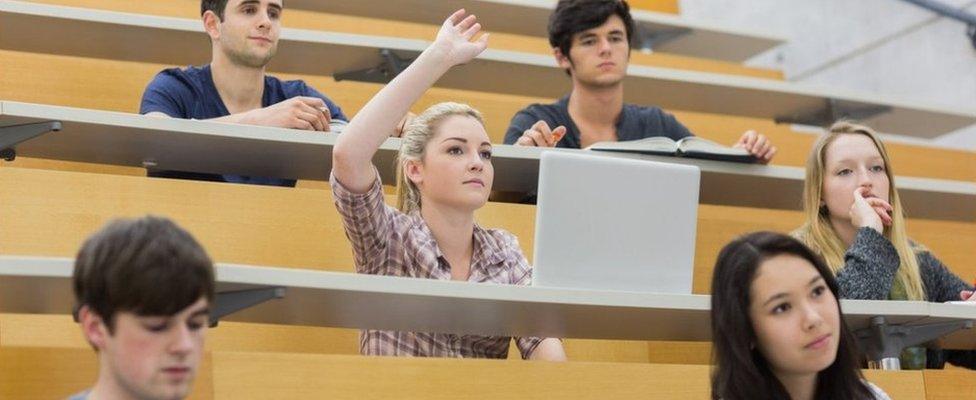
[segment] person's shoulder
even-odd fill
[[[517,243],[517,237],[513,234],[506,230],[498,228],[482,228],[482,231],[485,233],[486,237],[493,241],[494,243],[503,244],[508,244]]]
[[[164,90],[189,90],[195,92],[202,87],[202,83],[205,78],[206,71],[202,68],[192,66],[188,66],[184,68],[177,67],[164,69],[157,73],[149,84],[147,89]]]
[[[911,251],[915,253],[920,268],[927,269],[932,268],[942,263],[932,252],[929,248],[922,244],[913,240],[909,239],[908,244]]]
[[[559,101],[547,104],[535,103],[529,105],[519,111],[519,114],[527,114],[539,119],[550,121],[557,118],[566,110],[566,106]]]
[[[166,78],[184,81],[198,81],[204,77],[206,73],[206,69],[202,67],[198,67],[190,65],[192,66],[167,68],[160,71],[156,76],[158,78]]]
[[[915,241],[909,238],[908,243],[910,249],[917,254],[927,254],[931,256],[931,251],[928,247],[921,243]]]
[[[521,254],[521,248],[517,236],[503,229],[496,229],[482,229],[484,240],[492,247],[497,251],[507,254]]]
[[[206,119],[201,116],[191,114],[195,104],[205,98],[215,96],[215,91],[207,89],[208,74],[207,67],[200,67],[188,66],[184,68],[168,68],[158,72],[145,88],[140,105],[140,115],[152,112],[160,112],[175,118],[193,118]]]
[[[481,246],[485,247],[485,260],[496,269],[494,273],[502,274],[501,276],[507,276],[505,283],[524,285],[531,283],[531,274],[532,268],[524,254],[518,240],[517,236],[503,229],[481,229]]]

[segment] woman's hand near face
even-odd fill
[[[883,234],[884,227],[892,225],[892,218],[890,214],[893,209],[889,203],[881,199],[873,197],[865,198],[863,193],[866,188],[860,187],[854,191],[854,200],[850,210],[850,218],[853,225],[859,228],[864,227],[869,227]]]

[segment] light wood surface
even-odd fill
[[[208,350],[219,351],[336,354],[359,355],[358,330],[334,328],[233,322],[226,321],[208,332],[206,345]],[[77,324],[73,322],[69,315],[0,313],[0,347],[63,347],[87,349],[88,345],[83,340]],[[656,342],[567,339],[563,343],[569,359],[576,361],[611,362],[632,362],[649,363],[648,344]],[[508,357],[513,360],[520,360],[518,349],[513,344]]]
[[[680,10],[678,0],[632,0],[628,2],[633,9],[643,9],[653,11],[677,14]]]
[[[99,368],[97,355],[92,349],[48,347],[16,347],[0,346],[0,398],[24,400],[43,399],[63,399],[89,388],[95,383]],[[212,387],[212,364],[210,354],[206,353],[203,359],[193,389],[188,399],[193,400],[214,398]]]
[[[602,399],[611,398],[704,399],[709,397],[709,366],[636,364],[582,363],[559,364],[534,362],[507,364],[495,361],[363,358],[335,356],[303,356],[262,354],[261,362],[280,368],[275,370],[294,372],[282,382],[261,376],[260,370],[244,361],[253,358],[246,354],[221,353],[214,355],[215,374],[214,387],[218,396],[280,392],[285,397],[376,398],[390,397],[435,399],[446,398]],[[879,372],[867,371],[867,377],[895,399],[925,399],[925,387],[921,371]],[[379,382],[356,372],[366,369],[384,378]],[[401,388],[415,386],[419,380],[423,389],[405,393]],[[247,381],[245,387],[236,387],[230,393],[230,382]],[[307,366],[303,369],[288,366],[297,364]],[[300,384],[310,380],[316,381],[311,385]],[[479,379],[470,379],[471,374],[477,374]]]
[[[223,321],[215,328],[210,329],[207,334],[206,349],[216,351],[263,352],[345,354],[359,354],[358,341],[358,330],[289,325],[260,324]],[[72,319],[70,315],[44,314],[22,314],[0,313],[0,325],[3,329],[0,333],[0,347],[63,347],[89,349],[88,345],[82,337],[79,326]]]
[[[212,352],[206,357],[190,399],[266,399],[271,398],[402,399],[508,398],[541,399],[558,398],[575,399],[636,398],[672,399],[708,399],[710,366],[576,362],[572,363],[517,362],[476,360],[420,359],[274,353]],[[5,398],[28,399],[64,398],[91,385],[96,376],[97,362],[93,350],[77,348],[42,348],[2,347],[0,353],[0,394]],[[865,371],[866,378],[883,389],[894,399],[927,399],[932,400],[968,398],[972,371],[933,371],[922,371]]]
[[[927,400],[947,400],[970,399],[976,398],[976,371],[969,370],[951,366],[947,366],[946,370],[925,370],[923,374]]]
[[[508,398],[531,399],[581,399],[636,398],[672,399],[706,398],[708,394],[708,368],[700,366],[659,366],[647,364],[512,362],[501,361],[424,359],[268,354],[261,355],[221,353],[214,355],[214,390],[218,398],[302,398],[373,399],[401,398],[406,399],[491,399]],[[268,370],[277,372],[273,376],[267,375]]]
[[[875,384],[883,390],[893,399],[916,399],[920,400],[926,398],[926,392],[929,388],[924,380],[922,371],[892,371],[864,370],[865,379]]]

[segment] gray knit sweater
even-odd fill
[[[852,299],[881,300],[888,299],[900,262],[900,258],[891,242],[873,229],[865,227],[858,230],[854,241],[845,255],[845,266],[839,271],[837,276],[842,298]],[[959,292],[974,289],[952,272],[930,252],[922,252],[917,254],[920,269],[927,300],[933,302],[960,301]]]
[[[900,258],[890,241],[873,229],[866,227],[859,229],[853,243],[845,254],[845,265],[838,273],[837,278],[842,298],[852,299],[881,300],[888,299],[900,262]],[[960,301],[960,291],[974,288],[953,273],[931,253],[926,251],[917,254],[919,265],[927,300],[933,302]],[[941,367],[942,360],[976,370],[976,353],[968,351],[947,350],[943,352],[930,351],[928,353],[929,367]]]

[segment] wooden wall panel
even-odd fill
[[[282,25],[291,28],[328,31],[427,40],[433,40],[439,27],[435,25],[309,11],[289,8],[286,2]],[[650,53],[632,52],[632,60],[635,64],[782,80],[782,71],[755,67],[729,62],[663,53]],[[41,3],[192,19],[199,19],[199,0],[162,0],[133,2],[124,0],[33,0]],[[490,44],[491,48],[545,54],[552,54],[552,49],[545,38],[497,32],[492,32]],[[667,4],[675,1],[645,1],[642,8],[655,10],[670,9]],[[486,31],[491,32],[491,26],[485,26]],[[203,59],[201,63],[209,62]]]
[[[99,369],[98,360],[94,351],[90,349],[70,348],[42,348],[0,347],[0,398],[21,400],[62,399],[89,388],[95,383]],[[213,399],[211,358],[208,352],[204,357],[192,391],[188,400],[202,400]]]
[[[214,353],[215,397],[219,399],[249,397],[256,398],[411,399],[497,399],[501,398],[536,399],[576,399],[639,398],[672,399],[707,398],[707,366],[661,366],[645,364],[516,362],[475,360],[427,359],[267,354]],[[273,376],[265,371],[277,371]]]
[[[969,399],[976,398],[976,371],[953,367],[949,367],[944,370],[925,370],[923,374],[926,391],[927,400],[946,400]]]

